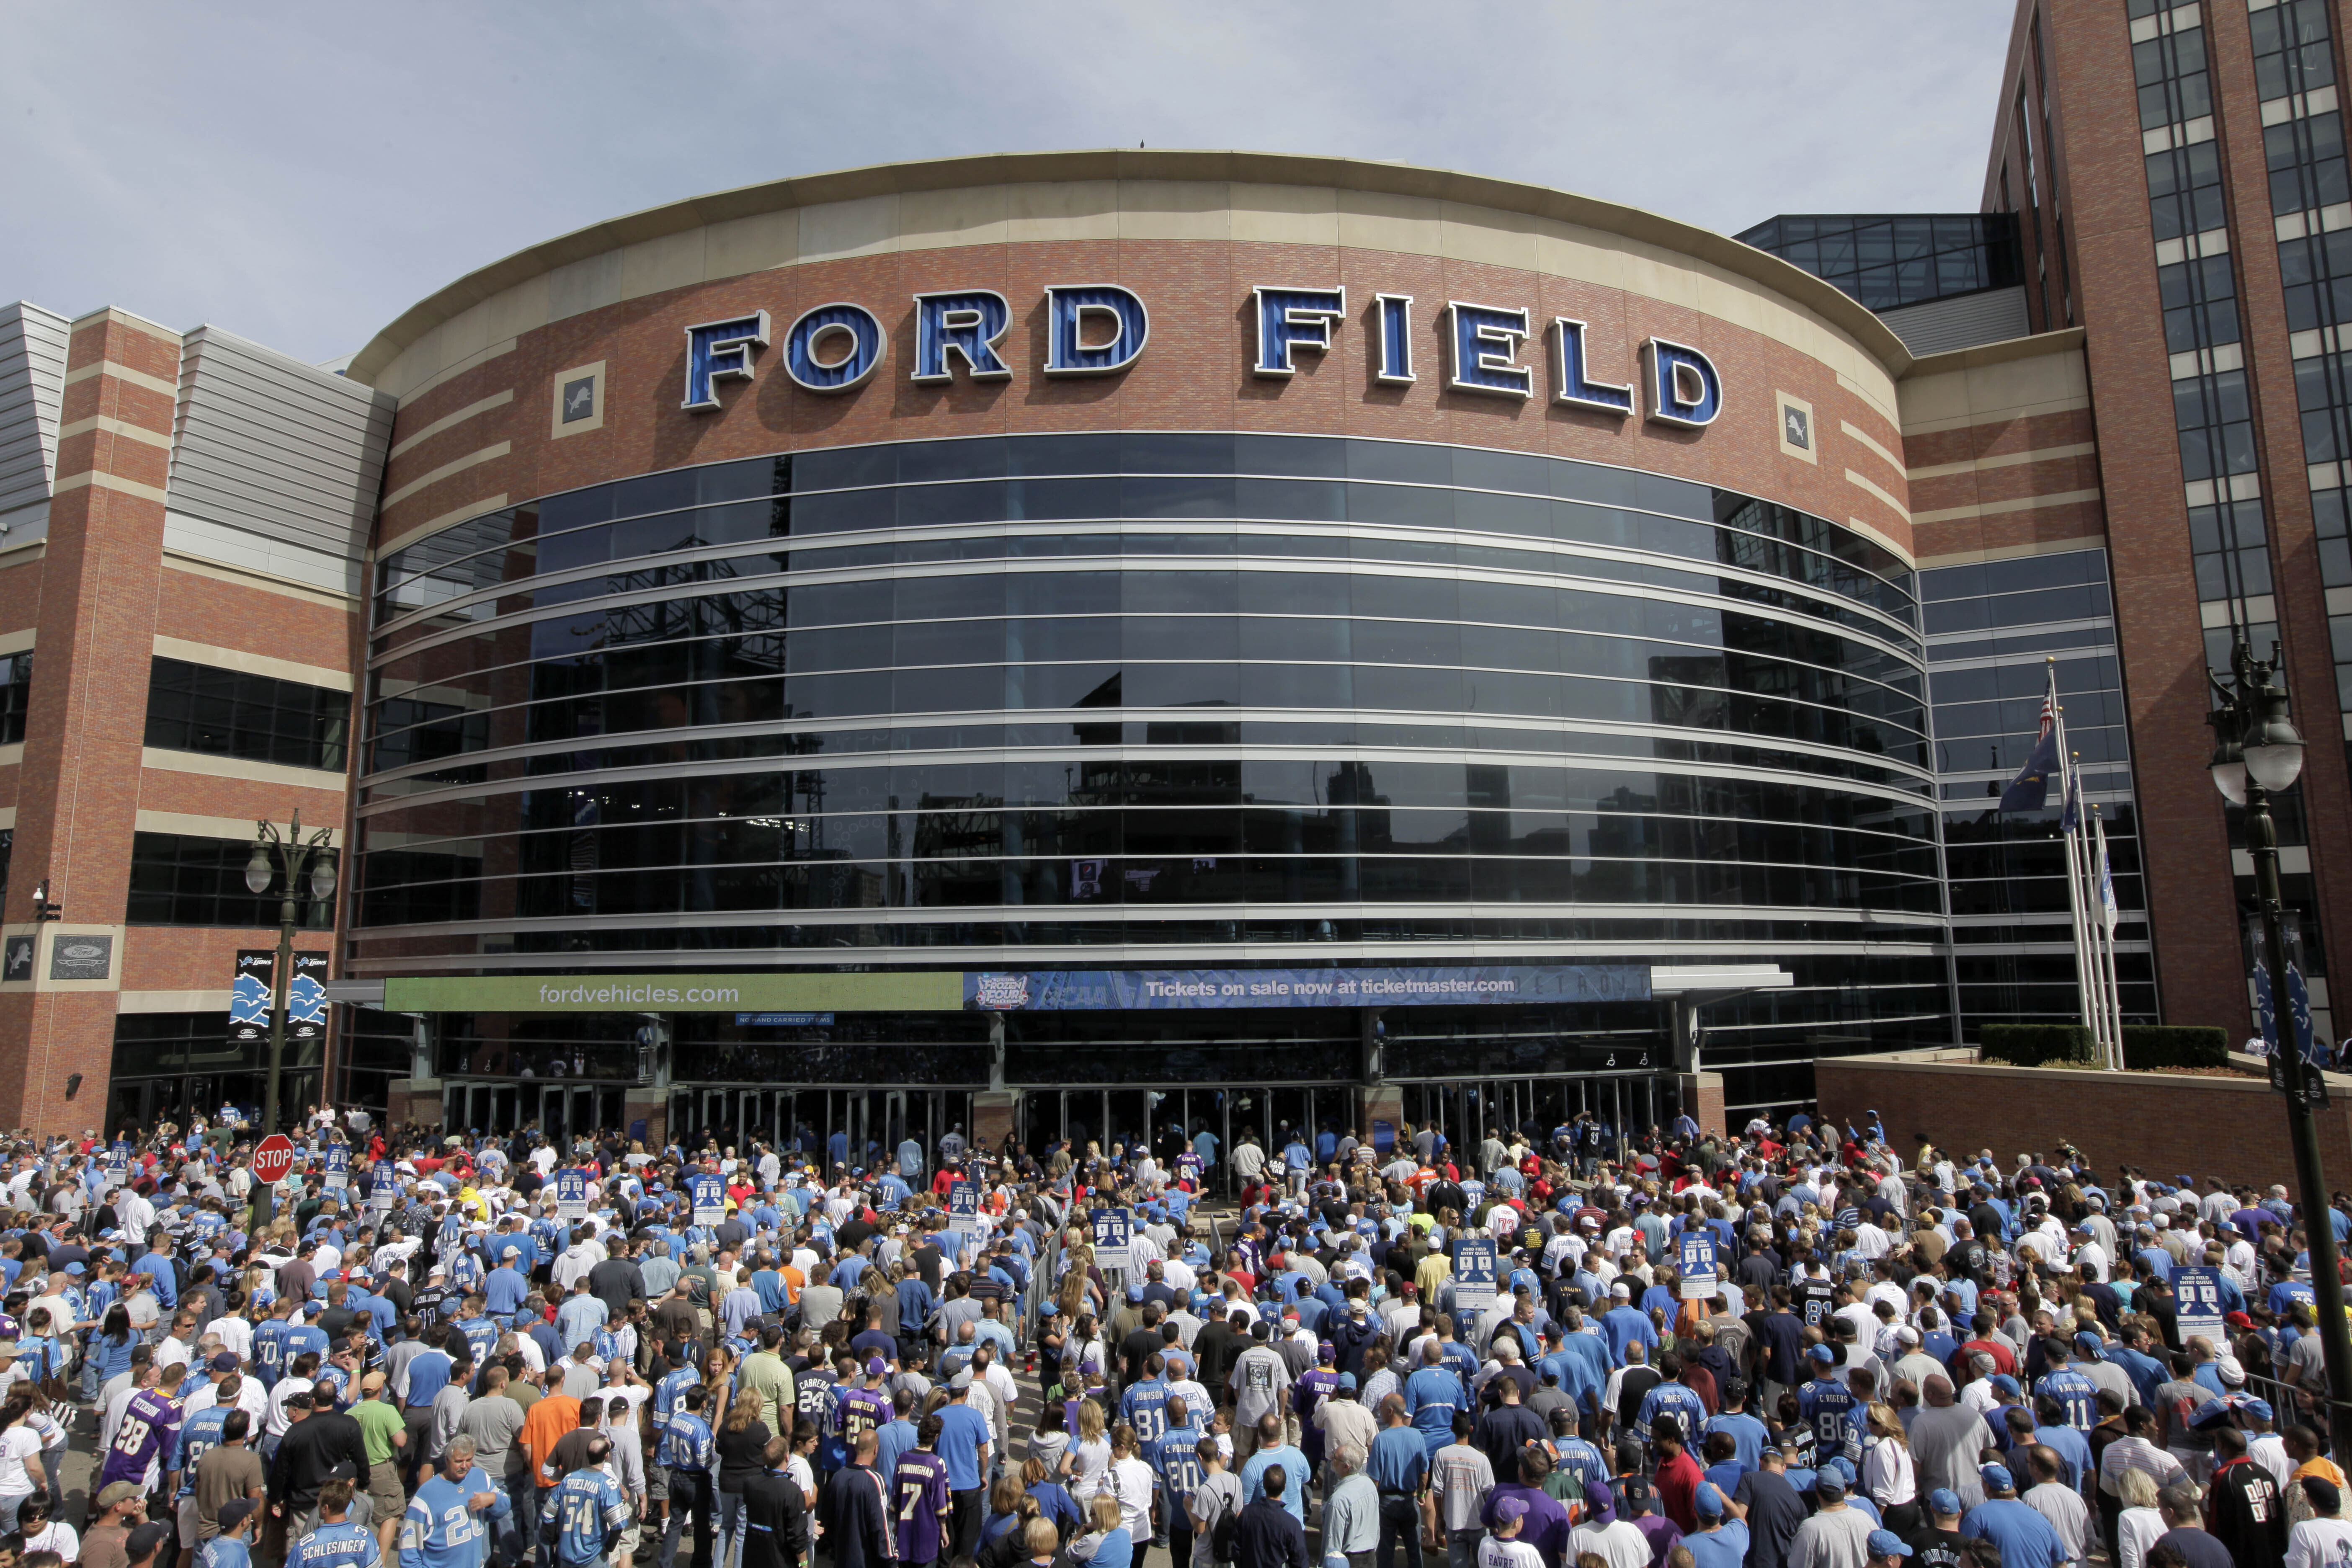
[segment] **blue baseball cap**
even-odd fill
[[[1979,1472],[1980,1482],[1988,1493],[1999,1493],[2014,1489],[2014,1481],[2011,1473],[2005,1466],[1997,1463],[1981,1466]]]
[[[2005,1373],[1995,1373],[1989,1380],[1992,1387],[1999,1393],[2016,1396],[2021,1394],[2020,1384],[2014,1377]]]
[[[1719,1518],[1726,1512],[1725,1500],[1719,1489],[1714,1484],[1703,1482],[1696,1490],[1694,1506],[1698,1516],[1705,1518]]]
[[[1897,1536],[1885,1528],[1872,1531],[1867,1538],[1866,1550],[1871,1558],[1891,1555],[1900,1557],[1910,1557],[1913,1553],[1913,1548]]]
[[[1836,1359],[1834,1351],[1827,1344],[1814,1345],[1808,1353],[1810,1360],[1824,1364],[1833,1364]]]
[[[1949,1488],[1937,1488],[1927,1495],[1927,1504],[1930,1513],[1940,1516],[1958,1516],[1963,1512],[1962,1504],[1957,1493]]]

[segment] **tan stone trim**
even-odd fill
[[[509,388],[464,406],[422,427],[392,447],[387,453],[387,461],[397,458],[424,441],[459,424],[512,402],[515,391]]]
[[[1952,552],[1919,559],[1917,565],[1922,570],[2007,560],[2036,555],[2072,552],[2086,548],[2105,548],[2105,535],[2101,532],[2063,540],[2037,540],[2011,545]]]
[[[605,422],[607,361],[600,360],[558,372],[551,380],[551,439],[559,439],[602,430]],[[584,379],[590,383],[590,412],[582,418],[566,423],[563,404],[566,386]]]
[[[17,807],[12,806],[0,807],[0,828],[12,829],[16,825]]]
[[[1940,478],[1967,473],[1991,470],[2075,457],[2095,455],[2098,449],[2095,443],[2087,442],[2052,447],[2034,449],[1947,463],[1929,465],[1909,470],[1909,478],[1914,480]]]
[[[183,334],[115,307],[100,308],[73,320],[69,325],[69,336],[108,323],[119,325],[168,343],[176,348],[184,343]]]
[[[10,766],[22,765],[25,747],[22,742],[0,745],[0,766]]]
[[[2034,402],[2012,407],[1990,408],[1942,419],[1906,422],[1903,426],[1905,436],[1924,435],[1967,429],[1987,425],[2013,423],[2025,418],[2047,416],[2090,408],[2093,405],[2088,397],[2073,397]]]
[[[85,487],[102,489],[162,504],[169,500],[164,488],[149,486],[113,475],[92,470],[58,479],[53,487],[53,495]]]
[[[0,657],[29,650],[35,647],[36,628],[27,627],[0,635]]]
[[[1959,370],[1979,368],[2019,360],[2081,351],[2087,340],[2084,328],[2075,327],[1976,345],[1916,359],[1899,374],[1902,380]]]
[[[155,634],[152,650],[159,656],[215,668],[234,669],[347,692],[354,688],[352,677],[346,671]]]
[[[33,977],[30,981],[0,982],[0,994],[27,994],[38,992],[72,992],[110,993],[119,991],[125,961],[125,927],[119,925],[55,923],[13,923],[0,929],[7,936],[32,936],[36,944]],[[55,980],[48,978],[52,952],[58,942],[78,936],[106,936],[113,938],[108,978],[101,980]],[[73,889],[66,888],[63,895],[69,902]]]
[[[500,441],[439,466],[384,496],[380,504],[380,510],[388,510],[401,501],[433,485],[478,465],[505,457],[511,451],[511,442]]]
[[[421,382],[402,395],[401,401],[403,406],[490,361],[514,351],[518,345],[517,339],[509,337],[467,356]]]
[[[1979,503],[1918,513],[1913,520],[1916,524],[1927,524],[1999,515],[2100,500],[2103,493],[2099,488],[2087,489]]]
[[[38,561],[46,554],[47,540],[44,537],[11,546],[0,545],[0,571],[30,564]]]
[[[1862,445],[1883,459],[1900,476],[1907,472],[1901,458],[1872,436],[1849,421],[1841,420],[1841,432]]]
[[[225,988],[216,990],[153,991],[122,991],[117,1005],[117,1014],[136,1014],[228,1012],[233,993]]]
[[[378,545],[371,553],[371,561],[383,561],[413,542],[444,529],[499,509],[508,504],[509,496],[502,492],[469,503],[410,528]]]
[[[142,747],[142,768],[165,772],[193,773],[213,777],[239,779],[333,794],[343,793],[346,776],[341,773],[295,767],[152,747]]]
[[[176,400],[180,392],[176,383],[163,380],[109,361],[100,361],[68,371],[62,379],[62,385],[69,386],[101,375],[110,376],[126,384],[159,393]]]
[[[107,416],[100,416],[65,425],[58,430],[57,438],[60,441],[95,431],[100,431],[170,450],[175,445],[171,436]]]
[[[267,574],[166,549],[163,557],[165,565],[176,570],[288,597],[352,614],[357,614],[360,601],[356,596],[331,592]]]
[[[255,819],[170,812],[142,808],[136,811],[135,828],[139,831],[177,834],[183,836],[252,841],[257,829]],[[339,846],[342,843],[341,828],[331,828],[330,846]],[[307,840],[312,830],[306,827],[304,836]]]
[[[1846,479],[1874,497],[1897,514],[1908,524],[1916,521],[1906,508],[1887,491],[1853,469],[1848,468],[1843,471]]]

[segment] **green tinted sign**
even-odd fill
[[[965,982],[961,971],[890,973],[805,974],[800,973],[575,975],[517,975],[387,978],[383,1008],[403,1013],[533,1013],[805,1011],[816,1012],[962,1011]]]

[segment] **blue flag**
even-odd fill
[[[2021,771],[2003,790],[2000,798],[2000,810],[2020,812],[2039,811],[2045,806],[2051,777],[2061,770],[2055,727],[2046,722],[2032,750]]]

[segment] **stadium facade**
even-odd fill
[[[0,1118],[58,1126],[257,1099],[256,1047],[224,1033],[232,973],[274,937],[278,899],[244,890],[254,817],[328,825],[343,885],[299,944],[331,958],[329,1026],[289,1051],[295,1080],[452,1126],[645,1122],[647,1130],[1126,1136],[1150,1126],[1551,1119],[1590,1107],[1620,1122],[1806,1101],[1818,1056],[1966,1040],[1983,1021],[2067,1016],[2074,970],[2052,820],[1992,809],[2030,744],[2052,665],[2116,858],[2126,1013],[2244,1027],[2228,822],[2196,748],[2200,665],[2238,624],[2286,643],[2299,723],[2332,724],[2327,534],[2313,416],[2248,418],[2267,362],[2290,396],[2324,393],[2334,327],[2263,322],[2243,227],[2285,236],[2278,178],[2194,194],[2228,112],[2161,121],[2201,22],[2191,8],[2105,21],[2023,12],[1982,213],[1779,216],[1738,239],[1548,188],[1350,160],[1150,152],[991,157],[850,171],[692,199],[550,241],[450,284],[336,366],[307,368],[220,332],[15,307],[0,323],[0,576],[12,845],[0,1033],[25,1047]],[[2231,50],[2259,78],[2265,25],[2293,24],[2292,113],[2244,84],[2255,132],[2334,113],[2300,6],[2214,16],[2203,110],[2231,102]],[[2322,974],[2347,778],[2317,748],[2293,815],[2290,893]],[[2081,171],[2119,153],[2065,134],[2062,100],[2136,92],[2137,217]],[[2144,892],[2137,844],[2147,810],[2168,846]],[[2188,206],[2150,196],[2180,150]]]

